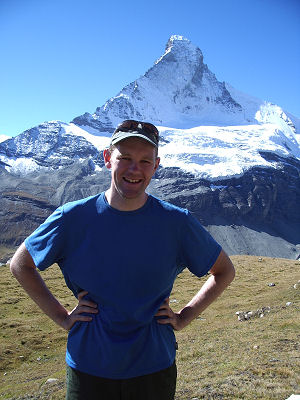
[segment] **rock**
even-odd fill
[[[241,311],[237,311],[236,314],[238,316],[238,320],[241,321],[245,321],[250,319],[251,318],[255,317],[259,317],[261,318],[265,316],[265,314],[270,312],[271,309],[268,305],[267,307],[263,307],[254,311],[245,311],[247,312]]]
[[[50,378],[44,383],[48,384],[46,383],[53,383],[58,382],[58,379],[54,378]]]
[[[239,321],[244,321],[245,319],[245,313],[242,311],[237,311],[236,314],[238,318]]]
[[[101,192],[109,186],[109,179],[110,175],[105,171],[98,171],[93,175],[94,171],[90,171],[88,161],[81,163],[76,159],[72,164],[67,167],[56,170],[47,170],[47,172],[40,171],[39,174],[31,175],[24,178],[11,174],[5,170],[0,170],[0,211],[1,215],[0,220],[0,246],[8,250],[4,254],[0,256],[0,262],[4,262],[13,255],[15,250],[25,239],[34,230],[61,204]]]
[[[286,305],[287,307],[293,304],[291,303],[293,302],[287,302]]]
[[[156,177],[149,186],[149,193],[182,207],[188,208],[211,233],[228,254],[251,254],[259,256],[279,257],[294,258],[287,243],[300,243],[299,217],[294,218],[299,203],[298,194],[293,201],[291,197],[289,206],[282,208],[287,200],[284,194],[291,192],[290,184],[296,188],[300,181],[290,183],[289,169],[285,173],[271,170],[252,170],[237,178],[221,180],[213,184],[225,187],[221,190],[212,190],[210,181],[199,178],[175,168],[162,168],[156,172]],[[93,195],[107,189],[110,183],[110,174],[105,170],[92,169],[88,160],[81,162],[74,158],[72,164],[56,169],[48,169],[26,175],[26,177],[18,176],[0,168],[0,210],[4,210],[0,219],[0,245],[10,250],[0,258],[0,262],[5,262],[29,234],[42,223],[57,206],[66,202]],[[273,206],[267,205],[268,190],[263,197],[253,190],[258,180],[264,189],[264,179],[273,183],[278,195]],[[269,211],[265,216],[265,206]],[[274,214],[280,218],[273,218]],[[277,237],[279,231],[281,236]]]

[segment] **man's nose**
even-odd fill
[[[130,168],[129,166],[130,171],[137,171],[139,169],[138,162],[137,162],[133,160],[132,160],[130,164]]]

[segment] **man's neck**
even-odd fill
[[[105,192],[105,196],[109,205],[113,208],[114,208],[120,211],[133,211],[143,207],[146,202],[148,197],[147,193],[145,193],[137,198],[131,199],[129,199],[122,197],[118,194],[113,193],[112,189],[110,188]]]

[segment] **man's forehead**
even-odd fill
[[[128,151],[129,152],[134,152],[138,150],[149,152],[155,152],[155,146],[154,146],[148,142],[143,139],[137,138],[128,138],[119,142],[114,145],[120,152]]]

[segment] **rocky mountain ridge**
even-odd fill
[[[219,82],[216,77],[203,62],[203,55],[200,49],[192,44],[189,40],[174,34],[169,40],[164,53],[145,74],[125,87],[114,97],[108,100],[102,107],[98,107],[94,114],[86,113],[76,118],[72,122],[84,128],[90,128],[105,132],[112,132],[115,126],[123,119],[151,120],[154,124],[176,128],[189,128],[202,125],[238,125],[256,123],[255,113],[263,101],[247,96],[247,104],[241,104],[231,95],[230,87],[223,82]]]
[[[239,92],[228,84],[221,83],[203,62],[202,52],[188,40],[179,36],[172,36],[167,44],[165,52],[145,74],[128,85],[93,114],[86,113],[67,123],[60,121],[46,122],[0,144],[0,257],[5,258],[20,242],[60,204],[94,194],[106,189],[109,184],[109,174],[103,167],[101,152],[109,143],[111,133],[118,122],[126,118],[133,118],[157,123],[162,138],[160,148],[161,166],[149,188],[150,193],[191,210],[230,254],[252,254],[281,257],[296,258],[300,252],[300,217],[299,213],[300,195],[300,179],[299,120],[283,110],[279,106],[264,102]]]

